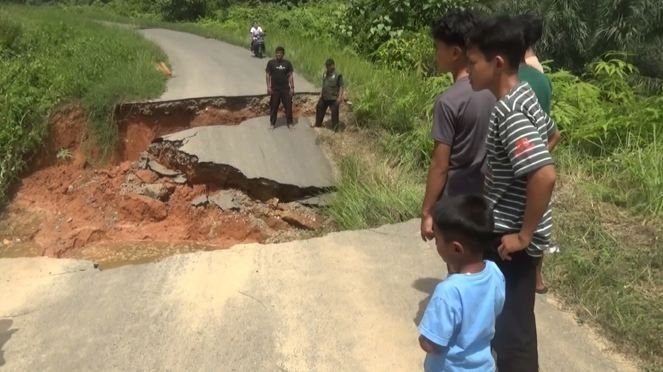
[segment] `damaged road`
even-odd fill
[[[269,117],[257,117],[246,121],[236,126],[211,126],[194,128],[161,137],[149,147],[149,153],[168,166],[183,172],[193,184],[211,184],[224,188],[235,188],[244,191],[252,197],[264,201],[275,197],[284,201],[292,201],[317,195],[329,191],[334,185],[331,166],[316,142],[316,136],[307,119],[301,118],[298,125],[292,131],[283,126],[269,131]]]
[[[224,95],[255,95],[262,94],[266,91],[264,73],[268,59],[253,58],[247,49],[191,34],[163,29],[146,29],[139,31],[143,36],[156,43],[167,53],[172,68],[173,76],[168,82],[167,89],[159,100],[171,100]],[[316,92],[316,88],[295,73],[294,80],[297,92]]]
[[[313,116],[318,95],[314,86],[295,76],[297,91],[293,97],[294,113],[300,122],[293,131],[282,128],[270,130],[267,118],[270,98],[264,90],[264,60],[253,59],[246,50],[220,42],[166,30],[142,30],[167,51],[174,73],[166,93],[157,100],[148,102],[129,102],[117,105],[113,116],[118,126],[119,139],[109,164],[96,168],[98,155],[87,134],[87,113],[77,104],[54,113],[49,120],[49,139],[31,167],[31,173],[24,177],[12,201],[0,215],[0,257],[42,256],[86,259],[99,263],[103,268],[157,260],[173,254],[202,250],[225,249],[240,243],[280,243],[322,234],[333,229],[333,223],[321,208],[328,205],[334,182],[330,165],[317,144],[315,131],[309,127],[308,117]],[[72,159],[58,159],[57,152],[67,149],[72,155]]]

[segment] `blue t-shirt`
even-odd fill
[[[419,327],[419,332],[441,350],[440,354],[427,353],[424,366],[426,372],[495,371],[495,366],[490,347],[495,331],[495,320],[502,310],[505,297],[505,279],[498,267],[492,261],[484,261],[486,265],[482,272],[471,274],[454,274],[438,284],[431,298]]]

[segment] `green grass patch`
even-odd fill
[[[0,113],[0,205],[5,198],[7,189],[25,167],[25,160],[44,140],[47,134],[46,119],[50,113],[60,105],[73,101],[80,101],[89,116],[91,138],[103,157],[109,156],[117,140],[117,128],[111,118],[112,108],[117,101],[158,97],[165,87],[166,78],[155,69],[155,63],[168,60],[158,47],[131,31],[115,28],[111,28],[56,8],[1,7],[0,14]]]
[[[420,175],[402,168],[390,166],[388,162],[373,164],[353,156],[348,156],[341,159],[339,166],[342,176],[338,189],[337,196],[333,201],[329,212],[341,229],[359,229],[372,227],[415,218],[418,214],[423,196],[423,186],[417,177]]]
[[[663,226],[660,220],[643,221],[642,217],[592,197],[592,193],[577,193],[579,186],[591,186],[593,182],[578,177],[585,177],[564,173],[555,204],[555,237],[562,249],[562,253],[547,256],[544,266],[544,274],[558,295],[573,308],[581,321],[592,324],[598,324],[606,335],[620,345],[621,350],[641,357],[641,367],[648,371],[660,371],[663,366],[663,340],[660,336],[663,332],[663,245],[661,241]]]

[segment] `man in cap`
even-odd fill
[[[334,59],[329,58],[325,63],[326,69],[323,74],[322,83],[322,88],[319,100],[316,107],[316,120],[314,125],[317,127],[321,127],[325,115],[328,108],[331,108],[332,124],[334,131],[338,131],[339,123],[339,107],[343,100],[344,84],[342,75],[336,71]]]

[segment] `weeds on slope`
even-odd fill
[[[42,142],[47,134],[46,117],[60,105],[72,101],[80,101],[90,116],[90,134],[102,156],[109,156],[117,139],[117,130],[110,117],[113,106],[117,101],[155,97],[164,90],[166,78],[155,69],[155,64],[166,60],[165,55],[155,46],[131,31],[107,27],[55,8],[3,7],[0,11],[0,96],[2,100],[0,110],[0,206],[6,197],[7,188],[24,168],[26,159]]]
[[[572,305],[580,320],[599,324],[606,334],[618,344],[622,352],[633,352],[643,358],[642,368],[649,371],[660,371],[663,366],[663,340],[660,336],[663,332],[663,222],[659,219],[651,219],[603,201],[599,194],[582,191],[596,187],[594,181],[588,178],[589,172],[574,165],[574,154],[567,149],[563,149],[558,156],[563,172],[559,179],[554,197],[555,238],[562,248],[562,253],[548,256],[544,264],[545,276],[565,302]]]

